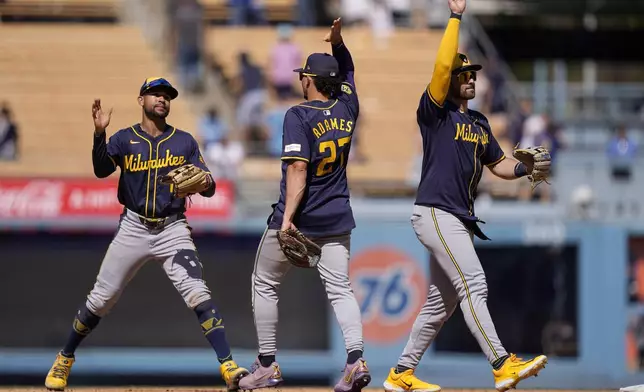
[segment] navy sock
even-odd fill
[[[101,319],[101,318],[95,315],[83,305],[79,310],[73,322],[73,326],[69,336],[67,342],[62,351],[62,354],[67,357],[73,357],[76,350],[84,338],[97,326]]]
[[[395,373],[399,374],[405,372],[407,370],[412,369],[410,368],[405,366],[399,365],[397,365],[395,372]]]
[[[219,362],[222,363],[232,359],[230,347],[226,339],[223,321],[217,310],[210,300],[208,300],[198,305],[194,310],[201,324],[203,333],[215,351],[216,351]]]
[[[360,350],[355,350],[350,352],[349,351],[347,358],[347,364],[352,364],[354,363],[363,356],[363,352]]]
[[[499,358],[492,362],[492,367],[493,365],[494,370],[499,370],[503,365],[506,359],[510,357],[507,355],[506,355]]]
[[[262,367],[269,367],[274,361],[275,363],[275,355],[264,355],[260,354],[258,357],[259,360]]]

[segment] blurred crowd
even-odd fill
[[[19,136],[17,124],[14,122],[11,109],[8,102],[3,102],[0,108],[0,161],[9,161],[18,160],[19,152],[18,135]]]
[[[199,119],[197,132],[206,158],[216,176],[235,179],[240,176],[240,164],[246,157],[273,158],[280,156],[283,119],[289,107],[302,101],[301,88],[292,70],[301,66],[307,53],[292,40],[295,26],[328,25],[334,16],[341,15],[346,26],[364,25],[371,28],[375,42],[385,49],[389,38],[397,29],[411,27],[433,29],[443,29],[449,12],[442,0],[291,0],[297,10],[292,24],[276,24],[277,39],[270,47],[268,58],[259,59],[244,51],[237,52],[237,75],[225,75],[215,54],[208,50],[205,40],[207,27],[204,21],[205,3],[199,0],[166,0],[165,17],[169,23],[169,41],[180,88],[188,94],[209,94],[205,87],[210,76],[223,82],[225,92],[233,103],[235,114],[231,117],[221,115],[222,107],[208,105]],[[531,100],[517,100],[509,95],[509,83],[494,57],[482,60],[484,69],[478,73],[476,84],[477,95],[469,107],[488,116],[495,136],[508,156],[515,146],[524,147],[542,145],[550,150],[554,162],[553,176],[557,176],[556,165],[560,150],[577,147],[565,139],[563,128],[548,111],[533,108]],[[631,137],[633,129],[626,124],[616,124],[603,152],[609,161],[612,178],[623,183],[631,181],[638,150],[637,141]],[[479,198],[552,202],[551,187],[542,186],[532,191],[528,181],[503,181],[485,171],[478,192]],[[269,0],[228,0],[229,11],[225,23],[237,26],[265,25],[270,23]],[[18,126],[9,106],[5,102],[0,113],[0,160],[15,160],[19,158]],[[411,190],[417,185],[422,156],[418,150],[414,164],[409,170],[407,185]],[[364,148],[356,131],[350,158],[355,161],[366,161]],[[357,128],[366,122],[363,114]]]
[[[223,73],[216,59],[202,54],[204,30],[202,19],[203,7],[197,0],[172,0],[175,6],[169,10],[174,22],[174,36],[176,44],[176,63],[184,86],[191,92],[200,93],[206,72],[216,72],[223,79],[235,104],[234,124],[227,123],[215,107],[209,108],[200,120],[198,132],[204,145],[205,155],[220,176],[231,178],[239,176],[239,163],[246,157],[278,157],[280,153],[283,118],[289,107],[301,101],[302,97],[299,84],[291,71],[301,65],[306,54],[292,39],[294,25],[320,24],[320,20],[330,20],[332,16],[341,15],[346,26],[365,25],[372,29],[374,40],[383,49],[387,47],[387,39],[397,28],[414,27],[443,29],[448,13],[442,0],[333,0],[320,3],[314,0],[293,0],[299,10],[295,24],[277,24],[278,40],[270,47],[269,59],[258,59],[243,51],[237,53],[238,74],[231,78]],[[470,108],[480,111],[489,118],[494,134],[508,156],[514,148],[541,145],[550,150],[555,167],[559,152],[568,146],[561,127],[547,111],[533,109],[531,101],[512,102],[506,77],[493,56],[483,60],[484,69],[478,73],[476,82],[477,96],[470,103]],[[549,202],[554,201],[550,186],[542,186],[532,190],[528,181],[503,181],[485,171],[479,189],[479,198]],[[610,160],[614,178],[628,182],[637,149],[634,141],[629,139],[624,126],[616,125],[614,134],[606,146],[606,153]],[[257,0],[230,0],[229,25],[268,25],[266,2]],[[410,169],[407,185],[412,188],[416,186],[422,157],[418,150],[415,165]],[[351,159],[364,160],[363,146],[355,139]],[[266,69],[258,64],[270,64]]]

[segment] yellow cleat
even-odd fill
[[[388,376],[384,383],[384,389],[388,392],[405,392],[409,391],[420,392],[437,392],[441,391],[441,386],[430,384],[419,379],[414,375],[414,369],[409,369],[401,373],[396,373],[395,368],[391,368]]]
[[[537,376],[540,370],[544,368],[547,362],[547,356],[541,355],[527,361],[523,361],[521,358],[517,358],[515,354],[511,354],[509,358],[504,363],[502,367],[498,370],[493,370],[493,374],[495,379],[495,387],[500,392],[504,392],[515,387],[519,382],[532,376]]]
[[[59,352],[56,357],[55,361],[46,377],[45,385],[47,389],[52,390],[59,391],[63,391],[67,385],[67,381],[73,364],[75,360],[74,358],[69,358],[64,356]]]
[[[233,360],[229,360],[220,365],[220,372],[226,384],[229,391],[235,391],[239,389],[239,380],[249,374],[248,370],[244,368],[238,366]]]

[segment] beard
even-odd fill
[[[468,100],[474,99],[476,94],[475,89],[474,87],[470,88],[466,84],[461,90],[459,95],[461,99]]]
[[[165,108],[165,112],[161,113],[157,112],[155,107],[154,107],[150,110],[145,110],[146,117],[150,118],[151,119],[165,119],[169,114],[170,113],[169,108]]]

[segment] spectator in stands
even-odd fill
[[[212,145],[206,152],[205,156],[214,179],[224,179],[236,181],[238,177],[240,168],[245,155],[243,144],[238,141],[230,140],[229,136],[227,134],[217,142]]]
[[[237,114],[237,124],[249,143],[249,155],[262,155],[266,153],[265,138],[263,128],[264,106],[267,100],[267,95],[264,76],[260,67],[253,63],[250,59],[249,54],[242,51],[239,55],[239,65],[240,73],[236,79],[238,101]]]
[[[549,149],[554,148],[552,154],[556,154],[561,143],[559,138],[558,129],[551,121],[550,117],[546,113],[532,114],[525,121],[523,125],[523,134],[518,147],[525,148],[535,146],[543,146]],[[529,182],[520,182],[519,199],[524,201],[538,199],[542,202],[547,202],[551,201],[551,189],[547,185],[531,190]],[[551,168],[551,173],[554,173],[554,168]],[[554,155],[551,160],[554,162]]]
[[[201,119],[198,128],[201,142],[205,149],[211,148],[213,144],[221,141],[224,137],[228,135],[229,129],[227,125],[219,116],[217,110],[214,106],[209,108]]]
[[[204,32],[203,21],[203,8],[197,0],[172,0],[169,8],[172,22],[177,67],[181,84],[189,91],[195,93],[201,91],[203,73],[201,63],[203,51]]]
[[[229,6],[232,10],[229,22],[233,25],[262,25],[266,24],[264,4],[264,0],[229,0]]]
[[[528,99],[522,99],[518,107],[514,110],[508,113],[509,118],[508,131],[508,137],[512,140],[512,144],[515,145],[520,142],[523,136],[523,130],[524,124],[527,119],[532,113],[532,102]]]
[[[267,149],[269,154],[274,157],[280,157],[282,152],[282,139],[284,118],[287,111],[294,103],[283,97],[278,96],[277,102],[273,106],[266,114],[265,122],[267,130],[267,136],[268,140],[267,145]]]
[[[321,7],[318,4],[319,0],[297,0],[297,24],[300,26],[315,26],[317,22],[319,12]]]
[[[545,114],[541,116],[545,122],[545,131],[538,134],[535,138],[534,142],[536,146],[543,146],[549,150],[551,157],[551,162],[554,162],[560,149],[564,147],[561,135],[561,128],[549,115]],[[551,167],[551,176],[554,175],[554,167]]]
[[[491,114],[507,111],[506,92],[507,85],[506,81],[506,77],[503,73],[499,65],[499,61],[494,56],[490,56],[485,69],[488,70],[487,76],[489,80],[491,93],[490,102],[490,114]]]
[[[348,26],[357,25],[363,25],[368,23],[371,6],[371,0],[341,0],[340,2],[341,14],[340,12],[344,24]]]
[[[606,152],[611,164],[613,178],[626,180],[630,179],[632,165],[637,153],[637,146],[627,135],[624,124],[619,124],[615,130],[615,136],[611,138],[607,146]]]
[[[302,66],[302,54],[300,49],[296,44],[291,41],[293,31],[290,25],[283,24],[278,27],[278,41],[271,50],[270,55],[270,75],[272,85],[279,99],[287,99],[291,97],[298,96],[294,88],[295,75],[292,70]]]
[[[8,103],[4,102],[0,111],[0,160],[18,160],[18,126],[13,122],[11,110]]]
[[[402,27],[411,27],[411,22],[412,0],[388,0],[388,4],[391,10],[395,26]]]
[[[528,115],[528,116],[523,123],[522,130],[522,135],[519,143],[520,148],[526,148],[538,145],[537,140],[543,137],[547,130],[547,118],[546,114],[536,113]]]
[[[386,49],[388,46],[388,42],[395,29],[394,24],[393,12],[389,7],[386,0],[372,0],[368,16],[374,40],[374,45],[379,49]]]

